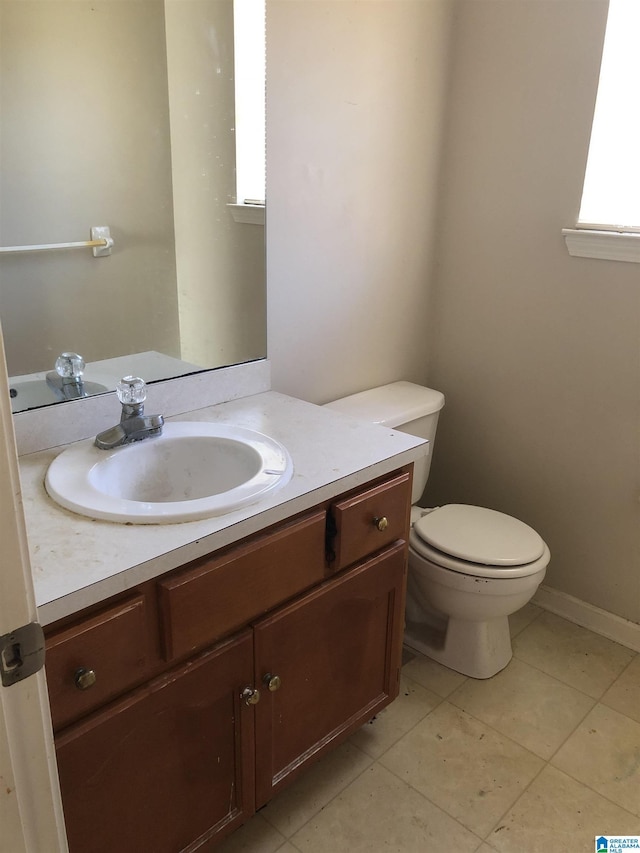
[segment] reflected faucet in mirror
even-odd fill
[[[108,390],[107,386],[94,382],[84,382],[84,373],[86,365],[82,356],[74,352],[64,352],[55,360],[55,371],[50,371],[46,377],[46,384],[53,392],[58,400],[69,400],[82,398],[93,394],[102,393]]]
[[[116,385],[116,392],[122,407],[120,422],[98,434],[95,439],[95,444],[98,448],[107,450],[155,436],[161,435],[164,422],[163,416],[158,414],[150,415],[144,415],[144,403],[147,395],[145,381],[139,377],[126,376]]]
[[[76,352],[64,352],[56,359],[54,371],[10,378],[10,392],[12,412],[22,411],[59,402],[79,399],[113,390],[114,384],[105,384],[108,378],[102,376],[103,382],[85,380],[85,360]]]

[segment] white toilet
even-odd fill
[[[430,440],[425,455],[414,466],[412,528],[410,535],[405,644],[454,670],[475,678],[489,678],[507,665],[512,655],[508,616],[529,602],[544,577],[551,556],[547,545],[531,527],[512,517],[486,508],[460,504],[451,504],[431,509],[420,509],[415,502],[422,496],[428,477],[439,412],[444,404],[444,397],[440,392],[408,382],[395,382],[326,404],[336,411]]]

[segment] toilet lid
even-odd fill
[[[468,562],[493,566],[512,566],[530,563],[540,558],[546,548],[539,534],[526,524],[508,515],[485,508],[467,505],[451,504],[439,508],[425,515],[415,523],[413,530],[421,540],[440,551]]]

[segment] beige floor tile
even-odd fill
[[[297,833],[290,840],[303,853],[378,853],[424,853],[437,850],[449,850],[458,853],[470,853],[477,850],[481,840],[376,762]]]
[[[351,742],[373,758],[379,757],[401,737],[409,731],[435,707],[442,701],[440,697],[413,681],[402,675],[399,695],[395,701],[357,731],[351,738]]]
[[[535,620],[543,611],[540,607],[530,602],[509,617],[510,634],[512,638],[518,635],[521,631]]]
[[[549,759],[577,726],[595,703],[593,699],[519,660],[514,658],[505,669],[489,680],[469,680],[449,697],[449,701],[506,735],[544,759]]]
[[[604,695],[600,702],[640,722],[640,655],[636,655],[632,662],[623,672]]]
[[[419,653],[403,667],[403,674],[444,699],[458,687],[467,680],[466,676],[460,674],[420,654]]]
[[[444,702],[380,758],[380,763],[478,835],[484,837],[544,766],[544,762],[527,750],[446,702]]]
[[[640,724],[610,708],[599,704],[589,714],[580,726],[553,758],[552,764],[597,791],[604,796],[640,817]],[[640,832],[640,820],[635,830]]]
[[[597,699],[608,689],[634,656],[634,652],[608,639],[550,613],[545,612],[519,634],[513,641],[514,656],[524,661]]]
[[[263,817],[283,835],[288,838],[302,826],[372,763],[372,758],[350,743],[345,743],[330,753],[300,776],[293,784],[278,794],[260,813]]]
[[[500,821],[486,841],[502,853],[549,853],[553,851],[566,851],[570,853],[593,853],[595,836],[602,834],[630,834],[638,832],[637,818],[556,769],[547,766],[509,812]]]
[[[236,831],[216,849],[217,853],[274,853],[281,850],[286,840],[276,829],[264,820],[260,814],[255,814],[250,820]]]

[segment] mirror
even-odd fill
[[[114,244],[110,254],[94,257],[92,248],[0,253],[0,308],[9,374],[15,381],[14,410],[20,410],[18,396],[30,406],[42,404],[29,383],[41,383],[62,352],[78,352],[87,363],[84,380],[108,387],[126,373],[137,373],[148,381],[263,358],[266,353],[265,241],[263,225],[234,219],[236,199],[233,0],[0,0],[0,247],[16,247],[87,241],[92,227],[108,228]]]

